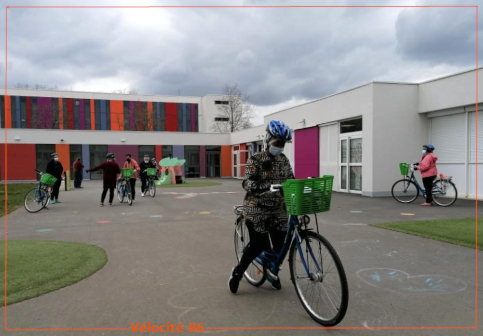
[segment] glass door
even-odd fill
[[[362,190],[362,136],[358,134],[346,135],[340,137],[340,167],[339,190],[342,191],[360,193]]]

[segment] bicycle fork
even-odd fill
[[[308,251],[307,257],[307,261],[304,255],[304,251],[302,251],[301,243],[300,234],[296,231],[294,235],[295,243],[303,266],[306,272],[308,278],[313,281],[319,282],[323,282],[324,275],[322,266],[317,260],[310,245],[307,244],[306,250]],[[311,258],[316,267],[315,272],[310,272],[309,263]],[[322,263],[322,260],[319,261]]]

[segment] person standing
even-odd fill
[[[433,182],[437,175],[436,161],[438,160],[438,156],[432,153],[435,148],[432,144],[428,143],[428,144],[423,145],[422,155],[423,154],[421,161],[418,164],[418,170],[420,170],[423,182],[426,192],[426,201],[420,205],[422,206],[432,206],[433,197],[432,196]]]
[[[140,167],[141,175],[140,173],[141,185],[141,196],[144,197],[145,195],[146,187],[146,183],[148,178],[147,171],[148,168],[156,168],[155,164],[149,159],[149,155],[145,154],[147,155],[144,155],[143,162],[141,162]]]
[[[123,168],[129,168],[134,169],[134,171],[133,175],[129,180],[131,188],[132,200],[134,204],[135,196],[135,189],[136,181],[140,168],[136,160],[134,160],[131,156],[131,154],[127,153],[125,159],[126,157],[126,160],[123,166]]]
[[[63,168],[62,164],[59,160],[58,155],[57,153],[52,153],[51,156],[51,160],[48,164],[45,172],[57,178],[57,180],[52,189],[51,200],[51,204],[61,203],[63,203],[59,201],[59,193],[62,180]]]
[[[81,161],[81,159],[79,156],[75,161],[73,165],[74,171],[74,187],[77,188],[82,188],[81,185],[83,178],[83,170],[84,166]]]
[[[104,206],[104,202],[108,189],[109,191],[109,206],[112,206],[114,195],[114,188],[116,187],[117,177],[120,172],[120,168],[118,164],[114,160],[114,154],[109,152],[106,156],[106,161],[103,163],[93,168],[86,170],[87,174],[92,171],[103,170],[103,191],[101,196],[101,200],[100,207]]]

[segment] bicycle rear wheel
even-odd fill
[[[244,251],[249,244],[249,232],[244,221],[239,217],[235,228],[234,239],[236,257],[239,263]],[[245,272],[244,276],[249,283],[257,287],[261,286],[266,280],[263,270],[262,266],[258,264],[254,260],[249,266]]]
[[[395,182],[392,187],[391,191],[392,195],[398,202],[405,203],[410,203],[414,201],[419,195],[419,190],[413,181],[407,179],[403,179]]]
[[[154,183],[154,179],[151,179],[149,183],[149,192],[151,197],[155,197],[156,191],[156,184]]]
[[[289,262],[291,277],[293,283],[299,299],[307,313],[316,321],[322,325],[327,326],[333,326],[339,323],[344,317],[346,313],[348,305],[348,286],[346,276],[341,262],[335,250],[329,242],[323,237],[316,233],[308,231],[302,231],[300,245],[294,242],[291,247],[289,255]]]
[[[457,197],[457,190],[453,182],[448,180],[444,180],[438,179],[433,184],[432,196],[435,203],[439,205],[444,207],[452,205],[456,201]]]
[[[49,199],[49,198],[46,191],[37,187],[27,193],[24,199],[24,206],[27,211],[31,213],[35,213],[40,211],[41,210],[46,206]]]

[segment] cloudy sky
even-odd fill
[[[374,81],[418,82],[474,68],[476,64],[476,8],[190,8],[70,9],[8,8],[8,63],[3,56],[0,60],[1,73],[7,68],[8,88],[21,83],[54,85],[63,90],[109,92],[118,89],[135,88],[142,94],[201,96],[222,93],[225,86],[237,84],[255,106],[257,114],[254,125],[263,124],[263,115]],[[27,1],[1,0],[0,25],[5,28],[5,6],[114,6],[225,5],[244,6],[273,5],[378,6],[475,5],[479,1],[453,0],[373,0],[293,1],[229,0],[153,1],[145,0],[92,1],[48,0]],[[5,34],[1,34],[0,51],[5,56]],[[483,15],[480,15],[479,34],[483,37]],[[483,66],[482,56],[478,63]],[[483,50],[480,42],[480,56]]]

